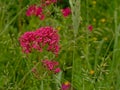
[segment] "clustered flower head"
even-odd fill
[[[93,26],[91,25],[89,25],[88,28],[89,31],[92,31],[93,30]]]
[[[28,53],[32,52],[33,49],[34,51],[34,49],[39,51],[42,52],[44,47],[47,46],[46,50],[52,52],[56,55],[58,55],[59,49],[60,49],[59,42],[59,36],[57,32],[58,31],[49,26],[45,26],[47,27],[42,27],[36,30],[37,31],[32,31],[26,32],[19,38],[20,44],[22,48],[23,52]]]
[[[40,18],[40,20],[43,20],[44,18],[43,10],[42,7],[34,5],[33,5],[29,6],[29,7],[26,12],[26,16],[36,16]]]
[[[70,90],[71,84],[70,86],[70,82],[67,81],[63,83],[61,87],[61,90]]]
[[[54,60],[50,60],[46,59],[47,60],[42,60],[43,66],[44,66],[49,70],[55,73],[58,73],[62,70],[58,67],[59,65],[59,63],[58,62]]]
[[[48,26],[44,26],[46,27],[41,27],[38,29],[34,31],[30,31],[26,32],[22,35],[21,36],[19,39],[20,43],[20,45],[22,48],[23,52],[27,54],[32,52],[32,51],[36,50],[40,52],[43,52],[43,49],[49,51],[47,52],[51,52],[57,56],[59,52],[60,48],[59,43],[59,38],[58,31],[54,29],[55,28]],[[49,6],[48,5],[57,3],[58,0],[41,0],[42,3],[41,6],[34,5],[30,5],[27,10],[26,12],[26,16],[30,17],[31,16],[35,16],[40,18],[40,20],[43,20],[45,17],[43,13],[44,12],[43,10],[45,6]],[[61,70],[59,66],[59,62],[58,62],[54,60],[50,60],[46,59],[41,61],[42,65],[49,71],[55,74],[60,72]],[[70,15],[71,13],[71,9],[68,7],[65,8],[61,10],[61,11],[64,17],[66,17]],[[69,90],[71,86],[69,82],[68,81],[64,83],[63,83],[61,87],[61,90]],[[38,78],[39,74],[40,73],[38,73],[36,68],[33,68],[32,71],[34,75]]]
[[[61,10],[64,17],[66,17],[71,14],[71,9],[68,7],[65,8]]]
[[[58,1],[56,0],[42,0],[42,6],[44,6],[56,3]]]
[[[41,6],[38,6],[34,4],[35,5],[30,5],[27,10],[26,12],[26,16],[31,17],[29,16],[34,16],[39,17],[40,20],[44,20],[45,16],[43,13],[43,11],[44,7],[49,5],[53,3],[53,4],[58,2],[56,1],[58,0],[42,0],[42,2]],[[71,13],[71,9],[68,7],[64,8],[61,10],[61,11],[64,17],[66,17],[70,15]]]

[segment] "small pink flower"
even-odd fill
[[[26,12],[26,16],[30,16],[35,14],[36,8],[37,8],[36,5],[31,5],[27,10]]]
[[[20,44],[22,48],[23,52],[28,53],[30,53],[32,50],[32,46],[33,42],[35,39],[35,33],[34,35],[33,31],[29,31],[31,32],[27,32],[25,33],[19,38]]]
[[[45,59],[47,60],[42,60],[43,65],[49,70],[55,73],[55,74],[60,72],[62,70],[58,67],[59,65],[60,64],[56,61],[52,60],[49,60]]]
[[[62,84],[61,89],[62,90],[70,90],[71,85],[70,84],[67,80],[66,82]]]
[[[42,0],[42,7],[47,6],[51,4],[57,3],[57,0]]]
[[[91,25],[89,25],[88,28],[89,31],[92,31],[93,30],[93,26]]]
[[[45,16],[44,16],[42,7],[34,5],[32,5],[27,9],[26,14],[26,16],[35,16],[40,18],[40,20],[44,20]]]
[[[43,10],[42,9],[41,7],[37,7],[35,13],[36,17],[37,16],[41,15]]]
[[[42,20],[46,19],[45,18],[45,16],[46,15],[43,14],[39,15],[39,19]]]
[[[58,62],[51,60],[43,60],[42,62],[45,67],[47,67],[48,70],[54,70],[55,67],[59,65],[55,63],[59,63]]]
[[[64,17],[66,17],[71,14],[71,10],[68,6],[67,8],[65,8],[61,10]]]
[[[56,68],[54,71],[54,73],[58,73],[62,70],[60,68]]]

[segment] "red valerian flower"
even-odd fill
[[[36,5],[33,5],[29,6],[29,7],[26,12],[26,16],[30,16],[35,14],[37,6]]]
[[[42,8],[41,7],[37,7],[35,13],[36,16],[38,16],[42,14],[43,12]]]
[[[93,26],[91,25],[89,25],[88,28],[89,31],[92,31],[93,30]]]
[[[67,8],[65,8],[61,10],[64,17],[66,17],[71,14],[71,10],[68,6]]]
[[[71,84],[70,86],[70,82],[67,81],[63,83],[61,87],[61,90],[70,90]]]
[[[42,52],[44,47],[47,46],[47,49],[46,50],[51,52],[55,54],[56,55],[58,55],[59,49],[60,51],[59,40],[59,36],[57,32],[58,31],[49,26],[45,26],[47,27],[42,27],[36,30],[37,31],[32,31],[26,32],[19,38],[20,44],[22,48],[23,52],[28,53],[32,52],[33,49],[37,50],[41,52]]]
[[[59,73],[61,70],[59,67],[55,69],[54,72],[55,73]]]
[[[27,9],[26,14],[26,16],[35,16],[40,18],[40,20],[43,20],[44,18],[43,10],[42,7],[34,5],[32,5]]]
[[[44,20],[45,19],[45,15],[43,14],[42,14],[38,16],[40,20]]]
[[[35,33],[32,31],[24,33],[19,39],[20,43],[20,44],[22,48],[23,52],[28,53],[30,53],[32,50],[32,45],[34,40],[35,42]]]
[[[46,59],[47,60],[42,60],[43,65],[49,70],[55,73],[55,74],[60,72],[62,70],[58,67],[59,65],[59,63],[58,62],[54,60],[50,60]]]
[[[42,6],[44,6],[56,3],[58,1],[56,0],[42,0]]]

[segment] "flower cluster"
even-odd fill
[[[45,67],[49,70],[55,72],[53,73],[58,73],[62,70],[58,67],[59,65],[59,63],[57,61],[51,60],[43,60],[42,62]]]
[[[61,90],[70,90],[71,84],[70,86],[70,82],[67,81],[63,83],[61,87]]]
[[[35,16],[40,18],[40,20],[44,20],[45,16],[43,13],[43,9],[44,7],[49,5],[53,3],[57,3],[57,0],[42,0],[42,2],[41,6],[33,5],[29,6],[26,12],[26,16],[29,16],[27,17],[31,16]],[[61,10],[61,11],[64,17],[66,17],[70,15],[71,13],[71,9],[68,7],[65,8]]]
[[[64,17],[66,17],[71,14],[71,10],[68,6],[67,8],[65,8],[61,10]]]
[[[89,31],[92,31],[93,30],[93,26],[91,25],[89,25],[88,28]]]
[[[45,6],[56,3],[58,1],[56,0],[42,0],[42,6]]]
[[[41,21],[42,20],[44,19],[44,15],[43,12],[42,7],[39,6],[39,7],[35,5],[31,5],[27,10],[26,12],[26,16],[33,16],[31,15],[39,17]]]
[[[58,31],[49,26],[45,26],[47,27],[42,27],[38,29],[35,31],[26,32],[19,38],[20,44],[23,50],[23,52],[28,53],[29,53],[34,49],[39,51],[42,52],[44,47],[47,46],[47,51],[51,51],[52,52],[56,55],[58,54],[60,48],[59,45],[59,36],[57,32]]]

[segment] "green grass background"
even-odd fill
[[[45,20],[41,21],[35,17],[26,17],[25,13],[28,6],[32,4],[39,4],[41,0],[0,0],[0,90],[60,90],[61,84],[66,81],[69,81],[73,90],[120,90],[120,34],[120,7],[119,5],[120,1],[118,0],[70,0],[60,3],[56,5],[52,5],[46,8],[45,7],[45,12],[51,12],[52,14],[47,16]],[[46,52],[41,54],[42,53],[35,52],[29,55],[25,55],[21,50],[19,43],[19,38],[24,32],[34,30],[42,26],[52,26],[57,29],[59,28],[61,50],[57,58],[56,57]],[[60,62],[60,66],[63,71],[56,75],[52,74],[53,75],[46,74],[45,69],[39,68],[40,64],[39,60],[46,58],[46,57],[50,59],[54,59]],[[64,18],[60,12],[61,8],[65,7],[67,6],[71,7],[72,11],[72,15],[66,18]],[[31,70],[34,66],[34,62],[38,64],[34,67],[37,67],[41,78],[37,80]],[[88,27],[90,25],[94,26],[92,32],[88,31]],[[90,71],[93,70],[94,74],[90,75]]]

